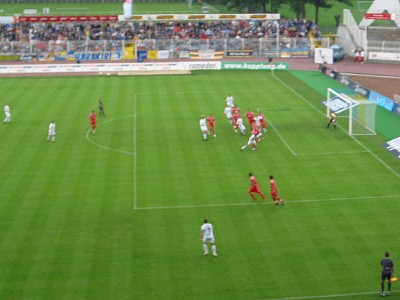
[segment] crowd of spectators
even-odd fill
[[[321,34],[315,21],[306,20],[288,19],[282,19],[278,21],[237,20],[229,21],[187,21],[183,22],[179,21],[169,22],[170,21],[156,22],[149,21],[143,22],[119,22],[111,23],[107,22],[63,23],[22,23],[0,24],[0,42],[23,41],[72,41],[105,40],[162,39],[183,39],[236,38],[276,38],[277,34],[284,38],[296,38],[309,37],[320,38]]]

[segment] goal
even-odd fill
[[[326,112],[328,119],[331,112],[334,112],[339,119],[349,120],[344,123],[349,126],[345,126],[350,136],[359,135],[376,135],[375,127],[376,111],[377,104],[366,99],[354,99],[348,95],[334,91],[333,89],[327,88],[327,99],[326,104],[327,110]]]

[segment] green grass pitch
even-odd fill
[[[379,290],[380,260],[386,250],[391,251],[395,264],[400,261],[398,243],[400,196],[399,184],[400,165],[397,159],[380,146],[384,141],[380,136],[350,138],[339,118],[339,129],[326,129],[327,120],[321,102],[324,98],[322,84],[338,84],[318,72],[306,74],[316,79],[314,88],[303,83],[304,72],[292,71],[271,73],[262,71],[197,71],[190,75],[134,77],[101,76],[24,78],[1,78],[1,105],[9,103],[12,114],[12,124],[1,125],[0,162],[0,299],[317,299],[377,299]],[[260,109],[268,118],[268,132],[256,151],[239,151],[248,138],[234,133],[223,115],[225,99],[231,92],[242,111]],[[268,177],[273,173],[286,206],[273,207],[272,201],[250,203],[248,172],[253,172],[268,196]],[[204,217],[214,224],[219,257],[203,257],[199,229]],[[211,113],[216,116],[217,137],[203,142],[198,123],[201,115]],[[99,118],[96,134],[89,133],[88,113],[97,107],[98,96],[103,96],[106,118]],[[56,143],[46,143],[48,125],[52,119],[57,123]],[[396,282],[393,286],[394,296],[399,292]]]

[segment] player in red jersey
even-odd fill
[[[215,125],[215,116],[214,118],[213,114],[209,114],[211,115],[207,118],[207,121],[209,125],[209,130],[214,136],[215,138],[216,136],[214,127]]]
[[[233,114],[232,122],[233,128],[235,132],[238,132],[238,122],[237,122],[240,117],[240,113],[238,112],[237,112]]]
[[[285,201],[279,197],[276,182],[271,174],[270,179],[270,193],[271,197],[275,204],[276,205],[278,205],[280,202],[283,206],[285,203]]]
[[[90,117],[88,117],[90,121],[90,125],[92,129],[92,133],[95,133],[96,131],[96,114],[94,110],[93,110],[89,116]]]
[[[245,115],[245,116],[248,120],[250,127],[251,129],[255,120],[255,116],[254,112],[251,111],[250,108],[249,108]]]
[[[252,146],[251,150],[253,151],[256,150],[257,144],[259,142],[262,135],[262,134],[258,129],[256,126],[252,131],[248,141],[246,145],[244,145],[241,149],[241,151],[245,150],[247,147],[251,145]]]
[[[253,173],[249,173],[249,175],[251,186],[248,191],[249,194],[253,200],[254,202],[256,199],[256,198],[254,194],[259,194],[263,200],[264,201],[266,200],[264,195],[261,191],[260,187],[256,179],[252,174]]]
[[[240,110],[238,106],[237,108],[236,104],[232,109],[232,112],[233,114],[238,113],[240,114]]]

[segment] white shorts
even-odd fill
[[[226,114],[226,116],[228,119],[232,119],[233,115],[231,114]]]
[[[48,131],[48,135],[50,136],[55,135],[55,131]]]
[[[200,128],[202,132],[207,131],[208,131],[208,130],[207,126],[200,126]]]
[[[11,118],[11,113],[9,112],[5,112],[6,119],[7,118]]]
[[[215,241],[215,239],[213,235],[208,235],[203,237],[203,241],[201,242],[206,243],[208,242],[209,243],[214,243]]]

